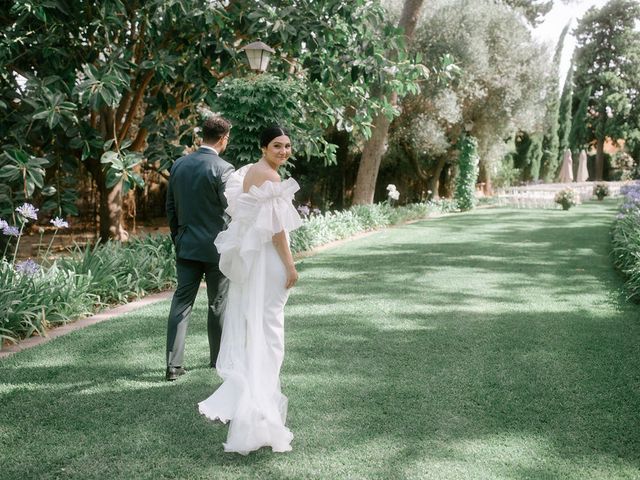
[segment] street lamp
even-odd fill
[[[259,40],[258,41],[251,43],[240,49],[240,50],[244,50],[248,58],[250,67],[254,72],[262,73],[267,70],[271,54],[275,53],[274,49]]]

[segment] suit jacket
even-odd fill
[[[225,212],[227,202],[224,194],[225,184],[234,167],[209,149],[201,148],[176,160],[171,169],[166,201],[166,209],[172,238],[178,258],[214,263],[218,263],[219,255],[214,244],[215,237],[225,228],[227,218]]]

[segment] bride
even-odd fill
[[[291,144],[287,130],[276,126],[263,131],[261,137],[262,158],[256,163],[242,167],[230,176],[225,189],[231,221],[227,230],[221,232],[214,242],[220,254],[220,270],[230,281],[227,303],[223,317],[223,328],[220,352],[216,364],[217,372],[224,382],[210,397],[198,404],[200,413],[212,420],[231,421],[224,450],[245,455],[264,446],[270,446],[274,452],[290,451],[293,434],[285,425],[287,410],[287,398],[281,393],[279,375],[284,355],[284,308],[291,287],[295,286],[298,276],[290,249],[288,233],[301,225],[301,219],[292,204],[294,193],[300,188],[292,177],[281,182],[277,170],[291,156]]]

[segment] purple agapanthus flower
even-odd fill
[[[636,183],[636,184],[623,185],[620,189],[621,194],[622,194],[628,197],[635,197],[640,198],[640,184]]]
[[[3,229],[9,226],[7,222],[5,220],[1,219],[0,220],[0,230],[5,230]]]
[[[309,215],[310,211],[309,207],[306,205],[301,205],[297,207],[298,212],[305,217]]]
[[[54,225],[57,229],[62,228],[68,228],[69,226],[68,222],[67,222],[61,218],[57,217],[50,221],[50,223]]]
[[[28,203],[24,203],[24,204],[16,208],[16,212],[18,212],[24,219],[28,221],[29,219],[33,220],[37,220],[37,214],[39,210],[32,205]]]
[[[312,213],[312,214],[316,215],[320,215],[321,214],[321,210],[317,208],[313,208]]]
[[[16,263],[15,268],[16,272],[29,276],[32,276],[38,273],[40,269],[40,267],[36,262],[29,258],[28,260]]]
[[[17,227],[6,225],[8,226],[4,227],[2,231],[4,235],[11,236],[18,236],[20,235],[20,231]]]

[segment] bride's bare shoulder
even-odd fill
[[[259,163],[256,163],[249,168],[244,178],[243,189],[245,193],[253,186],[259,187],[266,181],[270,181],[278,183],[281,182],[280,177],[277,172],[270,168],[264,166]]]

